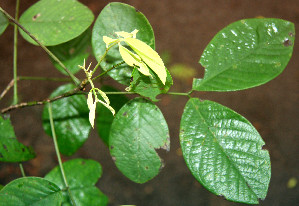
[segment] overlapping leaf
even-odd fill
[[[31,147],[27,147],[18,141],[16,138],[13,127],[9,119],[3,119],[0,115],[0,161],[5,162],[21,162],[26,161],[32,159],[36,156],[35,153]]]
[[[106,44],[103,40],[103,36],[114,38],[115,32],[125,31],[126,32],[131,32],[136,29],[139,30],[137,38],[149,45],[153,49],[155,49],[155,43],[154,34],[151,26],[146,18],[142,13],[138,11],[133,7],[122,3],[114,2],[109,4],[102,10],[95,23],[92,34],[92,45],[95,56],[98,61],[105,52],[106,48]],[[124,65],[109,72],[109,74],[112,78],[125,85],[129,85],[132,72],[132,68],[127,65]],[[106,57],[101,66],[106,70],[119,63],[123,61],[119,52],[118,46],[114,46],[108,53]]]
[[[83,159],[74,159],[63,163],[65,174],[68,181],[69,187],[74,200],[75,200],[77,206],[94,205],[102,206],[107,205],[108,199],[98,188],[94,186],[102,174],[102,169],[101,165],[97,162],[93,160]],[[61,176],[60,168],[57,166],[46,175],[45,179],[50,181],[56,184],[61,189],[65,188],[65,186],[62,175]],[[68,197],[68,194],[65,190],[63,193],[64,198],[63,200],[63,204],[71,203]]]
[[[257,131],[245,118],[226,107],[211,101],[202,101],[194,98],[189,100],[185,107],[181,122],[180,131],[180,141],[184,158],[190,170],[195,177],[205,188],[218,195],[222,195],[229,200],[252,204],[257,204],[259,198],[264,199],[267,193],[271,174],[270,163],[270,159],[268,151],[262,149],[264,142]]]
[[[157,101],[156,96],[163,93],[166,93],[173,84],[172,78],[170,74],[166,68],[165,67],[167,74],[165,85],[160,81],[156,74],[154,74],[151,70],[150,73],[152,77],[146,76],[142,74],[136,69],[135,68],[132,74],[132,80],[130,84],[130,90],[131,92],[135,92],[145,97],[149,97],[152,101]]]
[[[250,88],[263,84],[271,80],[277,76],[283,71],[291,57],[293,49],[295,34],[294,24],[285,20],[277,19],[245,19],[231,24],[222,30],[216,35],[205,49],[199,63],[205,68],[205,74],[203,79],[194,79],[193,84],[193,90],[204,91],[232,91]]]
[[[78,72],[80,69],[77,65],[82,65],[84,61],[84,59],[87,59],[89,55],[88,48],[90,46],[91,42],[91,32],[89,29],[82,33],[81,35],[70,41],[59,45],[47,47],[66,67],[67,67],[70,72],[74,74]],[[62,67],[55,61],[51,59],[55,67],[61,72],[66,75],[68,75]]]
[[[0,11],[0,35],[4,32],[8,25],[8,21],[5,15]]]
[[[61,205],[62,201],[62,192],[58,186],[53,183],[42,178],[34,177],[24,177],[15,180],[6,185],[0,192],[0,206],[14,206],[18,205],[22,206],[33,205],[41,205],[46,206]]]
[[[109,147],[111,155],[116,165],[121,172],[132,181],[139,183],[144,183],[156,176],[163,165],[161,159],[154,149],[164,149],[169,150],[170,143],[169,142],[169,134],[167,124],[160,110],[152,103],[144,99],[137,98],[130,101],[123,106],[116,115],[111,127],[109,142]]]
[[[69,97],[58,100],[52,103],[53,116],[55,129],[59,148],[61,153],[65,155],[71,155],[77,151],[83,144],[88,138],[91,127],[88,118],[88,114],[89,112],[84,95],[74,95]],[[42,118],[43,120],[43,126],[45,131],[48,135],[52,136],[51,128],[50,126],[48,109],[45,105]],[[50,98],[57,96],[72,90],[76,87],[71,84],[61,86],[53,92],[50,96]]]
[[[84,32],[91,24],[94,18],[92,11],[82,4],[75,0],[40,0],[24,12],[20,18],[19,22],[34,36],[43,44],[46,46],[52,46],[60,44],[68,41],[78,36]],[[34,44],[38,44],[30,38],[27,34],[20,30],[21,35],[28,41]]]

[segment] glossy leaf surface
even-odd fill
[[[51,182],[42,178],[34,177],[24,177],[15,180],[6,185],[0,192],[0,206],[14,206],[18,205],[22,206],[22,205],[26,206],[29,205],[36,206],[40,205],[47,206],[57,206],[61,205],[62,201],[62,192],[58,186]]]
[[[56,46],[51,46],[47,48],[68,68],[70,72],[74,74],[78,72],[81,69],[77,66],[79,65],[83,65],[84,59],[87,59],[89,55],[88,48],[91,44],[91,32],[89,29],[82,33],[81,35],[70,41]],[[57,62],[52,59],[51,59],[55,67],[62,73],[66,75],[68,75],[65,71]]]
[[[15,135],[15,133],[12,125],[9,119],[3,119],[0,115],[0,162],[21,162],[26,161],[32,159],[36,156],[35,153],[31,147],[27,147],[18,141]]]
[[[131,32],[135,29],[140,30],[137,34],[137,38],[149,45],[153,49],[155,49],[155,43],[154,34],[151,26],[146,18],[142,13],[138,11],[133,7],[129,5],[116,2],[114,2],[109,4],[102,10],[95,23],[92,34],[92,45],[95,56],[98,61],[105,52],[106,48],[106,44],[103,40],[103,36],[107,36],[115,39],[115,32],[125,31],[126,32]],[[109,75],[114,79],[122,84],[129,85],[132,72],[133,69],[127,65],[123,65],[109,72]],[[105,70],[109,69],[114,65],[119,63],[123,61],[121,56],[119,52],[118,46],[117,45],[110,49],[105,59],[101,65]]]
[[[171,76],[167,69],[165,68],[167,73],[167,77],[166,80],[165,85],[160,81],[156,74],[154,74],[151,70],[150,73],[153,77],[146,76],[142,74],[136,69],[134,69],[132,76],[132,80],[130,84],[130,90],[131,92],[135,92],[145,97],[149,97],[152,101],[157,101],[156,96],[163,93],[166,93],[173,84],[173,81]]]
[[[63,165],[65,172],[66,178],[68,181],[69,187],[77,206],[92,205],[97,205],[101,206],[103,205],[107,205],[108,199],[99,189],[94,186],[102,174],[102,169],[101,165],[97,162],[93,160],[83,159],[74,159],[63,163]],[[64,182],[61,174],[59,166],[57,166],[46,175],[44,178],[56,184],[61,189],[65,188]],[[63,192],[64,197],[63,204],[71,203],[68,197],[68,192]]]
[[[83,144],[88,138],[91,127],[89,122],[88,115],[89,111],[86,103],[86,99],[84,95],[74,95],[69,97],[58,100],[52,103],[53,117],[55,129],[56,134],[59,148],[61,153],[65,155],[71,155],[77,151]],[[42,117],[43,121],[43,127],[45,131],[48,135],[52,136],[51,128],[50,126],[48,110],[48,106],[44,106],[43,115]],[[76,87],[72,84],[68,84],[58,87],[50,96],[50,98],[60,95],[66,92],[70,91]]]
[[[75,0],[41,0],[33,5],[23,13],[19,20],[20,23],[34,36],[43,44],[46,46],[52,46],[60,44],[68,41],[78,36],[84,32],[91,24],[94,18],[93,14],[87,7]],[[21,35],[28,41],[36,45],[38,44],[30,38],[27,34],[20,30]]]
[[[111,127],[109,142],[109,147],[111,155],[118,169],[127,177],[131,180],[137,183],[143,183],[148,181],[158,174],[163,165],[161,160],[155,149],[166,149],[168,152],[170,145],[168,127],[161,111],[151,102],[141,98],[135,98],[124,105],[116,115]]]
[[[280,74],[284,69],[288,63],[292,55],[295,35],[295,30],[294,25],[290,22],[279,19],[266,19],[247,19],[235,22],[220,31],[212,40],[206,48],[201,56],[200,63],[205,69],[205,74],[203,79],[194,79],[193,84],[193,90],[204,91],[232,91],[250,88],[263,84],[271,80]]]
[[[218,195],[223,195],[226,199],[234,201],[252,204],[258,204],[258,198],[264,199],[266,196],[271,175],[270,160],[268,151],[262,149],[264,142],[253,126],[243,117],[230,109],[212,101],[202,101],[194,98],[189,100],[185,107],[181,121],[180,132],[180,141],[185,161],[190,170],[195,177],[205,188]]]
[[[97,105],[96,126],[97,130],[100,137],[104,142],[107,146],[109,143],[109,135],[111,127],[114,117],[109,109],[107,109],[104,105],[100,104]],[[124,95],[111,95],[107,94],[108,97],[110,101],[110,107],[111,105],[114,109],[116,113],[117,113],[122,106],[127,102],[128,102],[128,98]],[[112,87],[108,86],[104,86],[100,89],[105,92],[118,92],[118,90]]]
[[[5,15],[0,11],[0,35],[4,32],[8,25],[8,21]]]

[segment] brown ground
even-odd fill
[[[292,189],[287,188],[287,182],[292,177],[299,179],[299,141],[298,130],[299,116],[298,109],[299,45],[296,41],[293,56],[285,71],[274,80],[262,86],[244,91],[225,93],[199,93],[200,98],[213,100],[231,108],[246,117],[258,130],[266,143],[266,148],[269,150],[272,162],[272,176],[267,198],[259,204],[268,206],[281,205],[293,206],[299,204],[299,185]],[[170,52],[172,57],[171,63],[184,63],[198,69],[197,77],[203,77],[203,68],[197,63],[204,48],[215,34],[221,29],[232,22],[245,18],[250,18],[259,16],[281,18],[294,22],[298,32],[299,24],[299,5],[297,0],[265,0],[261,1],[243,0],[229,0],[225,1],[215,0],[171,0],[149,1],[128,0],[123,2],[133,5],[147,16],[155,32],[158,52],[166,51]],[[95,131],[85,144],[73,158],[78,157],[95,159],[102,164],[104,173],[98,184],[99,188],[109,197],[111,205],[127,204],[146,205],[240,205],[225,200],[212,194],[202,187],[194,178],[189,171],[178,151],[179,145],[179,127],[180,119],[186,99],[163,96],[158,104],[164,114],[169,125],[171,137],[171,152],[161,154],[165,162],[165,167],[157,177],[143,185],[136,184],[128,180],[118,171],[109,155],[109,151],[99,139]],[[56,164],[55,154],[51,140],[44,132],[41,125],[41,115],[42,107],[38,106],[15,111],[10,113],[17,136],[24,144],[32,145],[38,154],[37,158],[25,164],[25,169],[28,175],[43,176]],[[19,43],[19,51],[18,74],[25,76],[61,76],[53,67],[46,54],[39,48],[31,45],[20,38]],[[2,91],[12,78],[12,55],[13,29],[9,28],[0,38],[0,90]],[[21,81],[18,86],[22,101],[36,100],[47,97],[59,84],[54,84],[50,82],[30,81]],[[21,176],[17,165],[0,163],[0,184],[5,184],[14,179]],[[97,16],[108,1],[82,0]],[[192,82],[175,79],[175,84],[171,91],[189,91]],[[14,12],[14,1],[0,0],[0,5],[12,15]],[[36,1],[21,1],[21,12]],[[12,91],[0,104],[0,108],[4,107],[10,100]]]

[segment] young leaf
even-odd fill
[[[167,74],[167,76],[165,85],[160,81],[156,74],[151,71],[150,70],[150,74],[154,77],[153,78],[146,76],[145,76],[140,73],[135,68],[132,74],[132,78],[133,80],[131,81],[130,90],[131,92],[135,92],[145,97],[149,97],[152,101],[158,101],[158,99],[156,99],[156,96],[163,93],[167,93],[167,92],[173,83],[171,76],[167,69],[165,67]]]
[[[5,15],[0,11],[0,35],[4,32],[8,25],[8,21]]]
[[[243,117],[230,109],[212,101],[202,101],[194,98],[189,100],[185,107],[181,121],[180,132],[180,141],[184,158],[188,167],[197,180],[206,188],[217,195],[222,195],[228,200],[252,204],[258,204],[258,198],[265,199],[269,184],[271,173],[270,159],[268,151],[262,149],[264,142],[253,126]]]
[[[55,205],[61,205],[62,201],[62,192],[58,186],[51,182],[42,178],[36,177],[24,177],[15,180],[6,185],[0,192],[0,206],[33,205],[42,205],[46,206]]]
[[[48,47],[49,50],[68,68],[70,72],[74,74],[78,72],[80,69],[77,65],[81,65],[85,58],[86,59],[87,59],[89,55],[88,48],[91,44],[91,31],[92,30],[88,29],[86,31],[79,36],[72,40],[62,44]],[[52,62],[57,69],[62,73],[66,75],[68,75],[62,67],[55,61],[51,58]]]
[[[152,28],[150,24],[144,15],[133,7],[129,5],[116,2],[114,2],[109,4],[102,10],[97,19],[94,25],[92,36],[92,45],[95,56],[98,61],[105,52],[106,48],[106,44],[103,40],[103,36],[107,36],[113,39],[116,39],[115,32],[121,31],[130,32],[135,29],[139,30],[137,35],[139,39],[149,45],[153,49],[155,49],[155,43],[154,34]],[[129,85],[132,72],[132,68],[125,65],[113,70],[108,73],[111,77],[122,84]],[[116,44],[108,53],[105,59],[100,65],[106,70],[119,63],[123,61],[123,60],[119,52],[118,46]]]
[[[137,183],[145,183],[157,175],[163,166],[162,161],[157,153],[154,149],[165,149],[168,151],[170,146],[169,139],[169,133],[167,124],[160,110],[153,103],[141,98],[135,98],[124,105],[116,115],[111,127],[109,139],[109,147],[111,155],[118,169],[127,177],[131,180]]]
[[[88,138],[91,127],[88,116],[89,112],[84,95],[76,95],[58,100],[52,103],[53,116],[55,129],[59,148],[61,153],[65,155],[71,155],[77,151],[84,143]],[[43,127],[45,131],[48,135],[52,136],[52,134],[49,120],[48,109],[45,105],[43,112],[42,118],[43,122]],[[54,97],[62,94],[71,90],[75,88],[73,84],[69,84],[58,87],[49,97]]]
[[[96,124],[97,130],[100,137],[104,142],[107,146],[109,143],[109,135],[112,122],[114,118],[114,117],[110,111],[104,105],[100,104],[97,107]],[[128,102],[128,98],[124,95],[107,95],[111,103],[110,105],[114,108],[116,113],[117,113],[122,106],[127,102]],[[105,92],[116,92],[119,91],[109,86],[104,86],[100,89]]]
[[[40,0],[24,12],[20,18],[19,22],[34,36],[43,44],[46,46],[52,46],[60,44],[68,41],[78,36],[84,32],[91,24],[94,19],[93,12],[84,5],[75,0]],[[33,40],[25,33],[21,29],[20,31],[21,35],[29,42],[36,45],[38,44]]]
[[[77,206],[94,205],[102,206],[107,205],[108,201],[107,196],[102,193],[95,185],[98,180],[102,174],[102,169],[101,165],[97,162],[93,160],[83,159],[74,159],[63,163],[63,165],[70,189]],[[61,189],[65,188],[64,182],[61,173],[59,166],[57,166],[48,173],[45,177],[45,179],[54,183]],[[63,204],[71,203],[65,190],[64,193],[64,197]]]
[[[284,69],[292,56],[295,34],[294,24],[290,22],[279,19],[247,19],[235,22],[223,29],[216,35],[205,49],[199,63],[205,68],[205,74],[203,79],[194,79],[193,84],[193,90],[204,91],[232,91],[250,88],[263,84],[271,80],[280,74]]]
[[[35,153],[31,147],[27,147],[18,141],[16,138],[13,127],[9,119],[3,119],[0,115],[0,162],[20,162],[27,161],[31,159],[35,158],[36,154]]]
[[[164,85],[165,85],[167,75],[166,70],[166,69],[162,60],[156,51],[155,51],[149,46],[143,42],[137,39],[131,38],[127,38],[124,40],[138,55],[157,75]]]

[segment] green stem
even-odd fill
[[[106,56],[108,52],[112,47],[118,43],[119,42],[116,42],[112,44],[107,48],[106,48],[105,52],[101,57],[99,61],[95,67],[94,68],[92,72],[92,74],[94,74],[100,65],[102,61],[103,61]]]
[[[17,25],[14,25],[14,42],[13,59],[13,68],[14,86],[13,103],[14,105],[18,103],[18,98],[17,81],[17,48],[18,36]],[[15,19],[18,20],[19,8],[19,0],[17,0],[16,3]]]
[[[105,94],[110,95],[116,95],[125,94],[123,95],[130,94],[137,94],[133,92],[105,92]]]
[[[18,79],[21,80],[35,80],[50,81],[65,82],[73,81],[69,78],[61,78],[45,77],[41,77],[25,76],[19,76]]]
[[[165,94],[174,95],[185,96],[189,96],[190,94],[190,92],[186,93],[172,92],[168,92]]]
[[[69,187],[65,174],[63,166],[61,159],[61,158],[57,141],[54,125],[52,113],[52,107],[50,101],[48,104],[48,110],[50,122],[52,134],[55,148],[56,153],[58,160],[61,173],[64,182],[67,190],[68,192],[69,197],[71,201],[72,205],[76,206],[76,204],[74,200],[70,190]]]
[[[53,58],[53,60],[57,62],[68,74],[75,84],[75,85],[79,85],[80,83],[80,82],[66,67],[52,52],[37,39],[15,19],[9,15],[6,11],[1,8],[3,7],[0,7],[0,11],[11,21],[21,29],[33,39],[48,55]]]
[[[22,177],[26,177],[26,176],[22,163],[19,163],[19,166],[21,171]]]
[[[123,61],[119,63],[115,65],[114,65],[110,68],[107,70],[103,72],[99,75],[93,78],[92,81],[93,81],[104,75],[110,71],[121,65],[125,63],[124,61]]]

